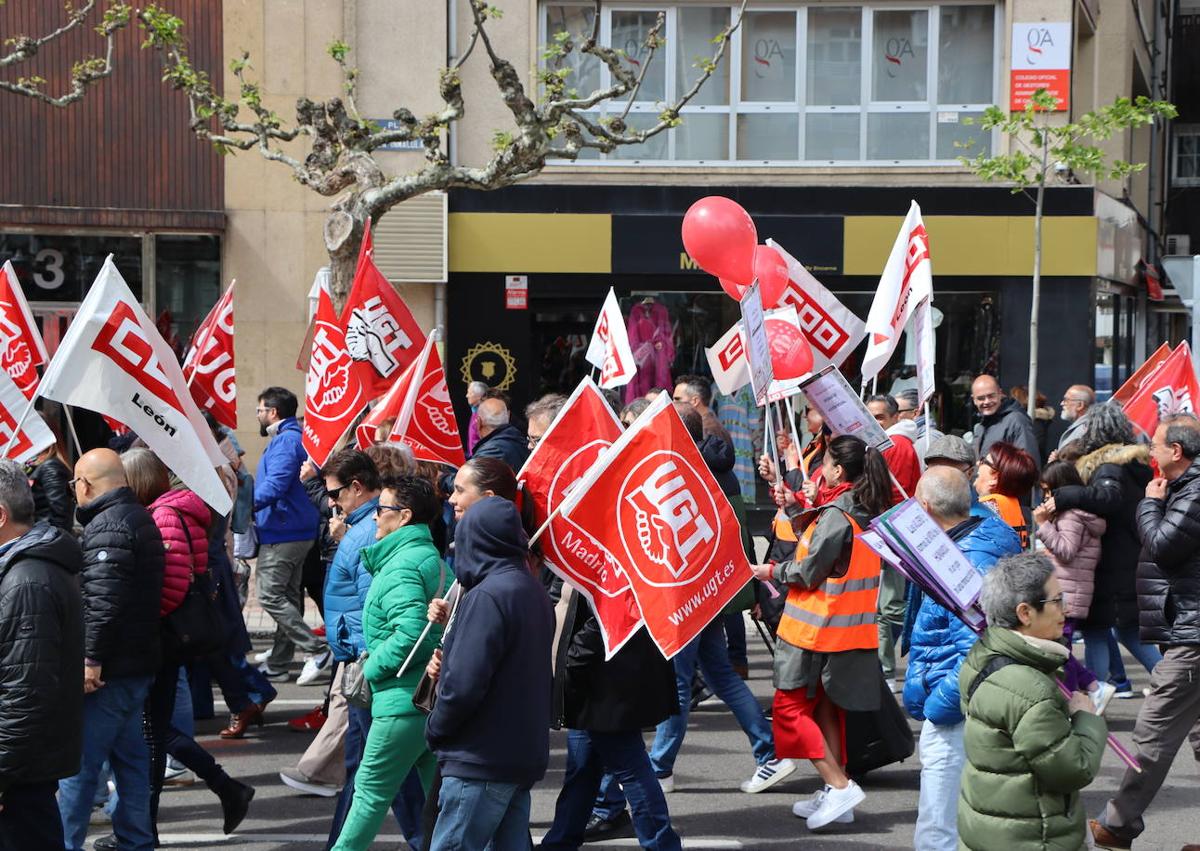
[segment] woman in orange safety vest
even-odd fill
[[[851,821],[853,808],[863,801],[864,793],[845,773],[845,711],[877,711],[879,704],[876,611],[880,571],[879,559],[855,537],[873,518],[891,505],[891,483],[883,457],[855,436],[840,436],[830,441],[822,462],[823,485],[819,499],[815,485],[806,485],[808,500],[817,499],[816,507],[805,512],[788,491],[782,494],[800,539],[793,559],[780,564],[756,565],[754,571],[758,579],[782,582],[790,588],[777,635],[774,676],[773,726],[777,756],[811,760],[826,786],[811,799],[795,803],[792,813],[805,818],[813,831],[835,821]]]
[[[1029,549],[1031,541],[1032,515],[1028,505],[1032,488],[1038,483],[1038,468],[1036,462],[1028,452],[1010,443],[998,442],[991,445],[985,456],[979,463],[975,486],[981,504],[994,512],[1017,532],[1023,549]]]

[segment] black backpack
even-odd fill
[[[846,755],[846,771],[851,777],[858,778],[872,770],[905,760],[915,752],[915,738],[908,720],[888,686],[880,671],[878,686],[880,693],[880,707],[873,711],[847,711],[845,725]]]

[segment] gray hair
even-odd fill
[[[627,415],[633,419],[637,418],[652,404],[649,400],[642,398],[638,398],[626,405],[620,412],[620,418],[623,422]]]
[[[1032,553],[1024,553],[999,560],[985,576],[981,601],[989,625],[1013,629],[1021,625],[1015,609],[1022,603],[1026,603],[1040,612],[1044,605],[1045,585],[1054,572],[1052,563],[1043,555]]]
[[[467,389],[469,393],[474,393],[482,397],[490,387],[486,383],[477,380],[469,383]]]
[[[1092,407],[1088,412],[1084,434],[1081,439],[1085,454],[1093,452],[1108,444],[1133,444],[1135,440],[1132,424],[1119,403],[1109,401]]]
[[[1185,458],[1193,460],[1200,455],[1200,420],[1192,413],[1179,413],[1161,418],[1159,425],[1166,425],[1165,441],[1168,445],[1173,444],[1179,445]]]
[[[34,503],[28,476],[21,466],[10,460],[1,460],[0,465],[0,503],[14,523],[25,525],[32,525],[34,518]]]
[[[506,406],[493,412],[490,408],[486,408],[481,406],[478,413],[479,421],[479,425],[491,428],[498,428],[509,423],[510,417],[510,413]]]
[[[935,466],[929,468],[921,477],[916,488],[916,494],[918,498],[928,503],[928,511],[936,520],[961,520],[969,515],[971,504],[970,488],[966,475],[956,468],[947,466]]]
[[[525,420],[532,420],[536,417],[546,417],[548,421],[553,421],[566,403],[568,398],[560,394],[546,394],[528,405],[525,410]]]
[[[920,407],[918,403],[919,397],[919,393],[917,389],[913,388],[896,393],[894,398],[898,401],[903,400],[911,405],[914,410]]]
[[[869,404],[873,402],[877,402],[885,404],[888,416],[896,416],[899,411],[899,407],[895,398],[888,394],[876,394],[867,398],[866,403]]]

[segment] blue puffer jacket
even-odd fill
[[[346,522],[348,528],[337,548],[326,577],[324,588],[324,613],[327,639],[335,660],[345,662],[354,660],[366,647],[362,623],[363,612],[371,582],[371,575],[361,563],[361,551],[375,543],[376,527],[375,512],[380,500],[375,497],[347,515]]]
[[[254,486],[254,504],[257,535],[261,544],[272,544],[316,540],[319,524],[319,514],[309,498],[299,477],[300,467],[308,456],[302,445],[302,431],[295,417],[281,420],[275,434],[266,447],[257,467]]]
[[[944,726],[954,725],[964,720],[960,705],[958,674],[967,653],[976,642],[978,636],[952,613],[922,593],[913,625],[910,652],[903,693],[905,708],[913,718]],[[1012,528],[996,515],[984,518],[974,517],[950,531],[950,535],[976,569],[984,573],[1002,557],[1018,554],[1021,550],[1019,538]]]

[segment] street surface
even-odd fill
[[[759,795],[745,795],[737,787],[754,769],[747,741],[729,712],[722,705],[693,712],[676,771],[676,791],[667,797],[674,824],[689,849],[780,849],[801,846],[812,849],[858,849],[911,848],[919,782],[919,764],[915,755],[905,762],[870,774],[864,784],[868,799],[856,812],[856,821],[814,836],[790,812],[791,803],[817,789],[816,773],[806,764],[783,783]],[[200,784],[163,793],[159,832],[165,848],[245,848],[254,851],[310,851],[323,848],[335,799],[298,795],[278,781],[278,769],[294,764],[312,736],[291,732],[284,723],[322,701],[322,687],[297,687],[293,682],[280,687],[280,697],[268,710],[266,726],[252,730],[243,741],[222,741],[215,735],[225,722],[224,716],[197,723],[197,736],[233,776],[256,787],[258,792],[245,822],[232,838],[221,835],[218,800]],[[1176,761],[1167,784],[1147,814],[1148,829],[1134,848],[1150,851],[1176,851],[1188,842],[1200,842],[1200,803],[1197,799],[1198,764],[1186,744]],[[532,830],[536,840],[549,826],[565,760],[563,733],[552,733],[551,770],[533,794]],[[1106,753],[1100,777],[1082,796],[1089,814],[1094,816],[1120,780],[1122,767],[1116,758]],[[751,687],[764,706],[770,705],[770,657],[751,627]],[[1112,701],[1107,716],[1112,728],[1127,745],[1141,698]],[[394,850],[403,846],[394,820],[389,819],[373,848]],[[1147,675],[1130,659],[1125,660],[1138,691],[1147,684]],[[631,838],[586,847],[637,847]],[[256,650],[265,646],[265,640],[256,638]],[[218,694],[216,706],[224,711]]]

